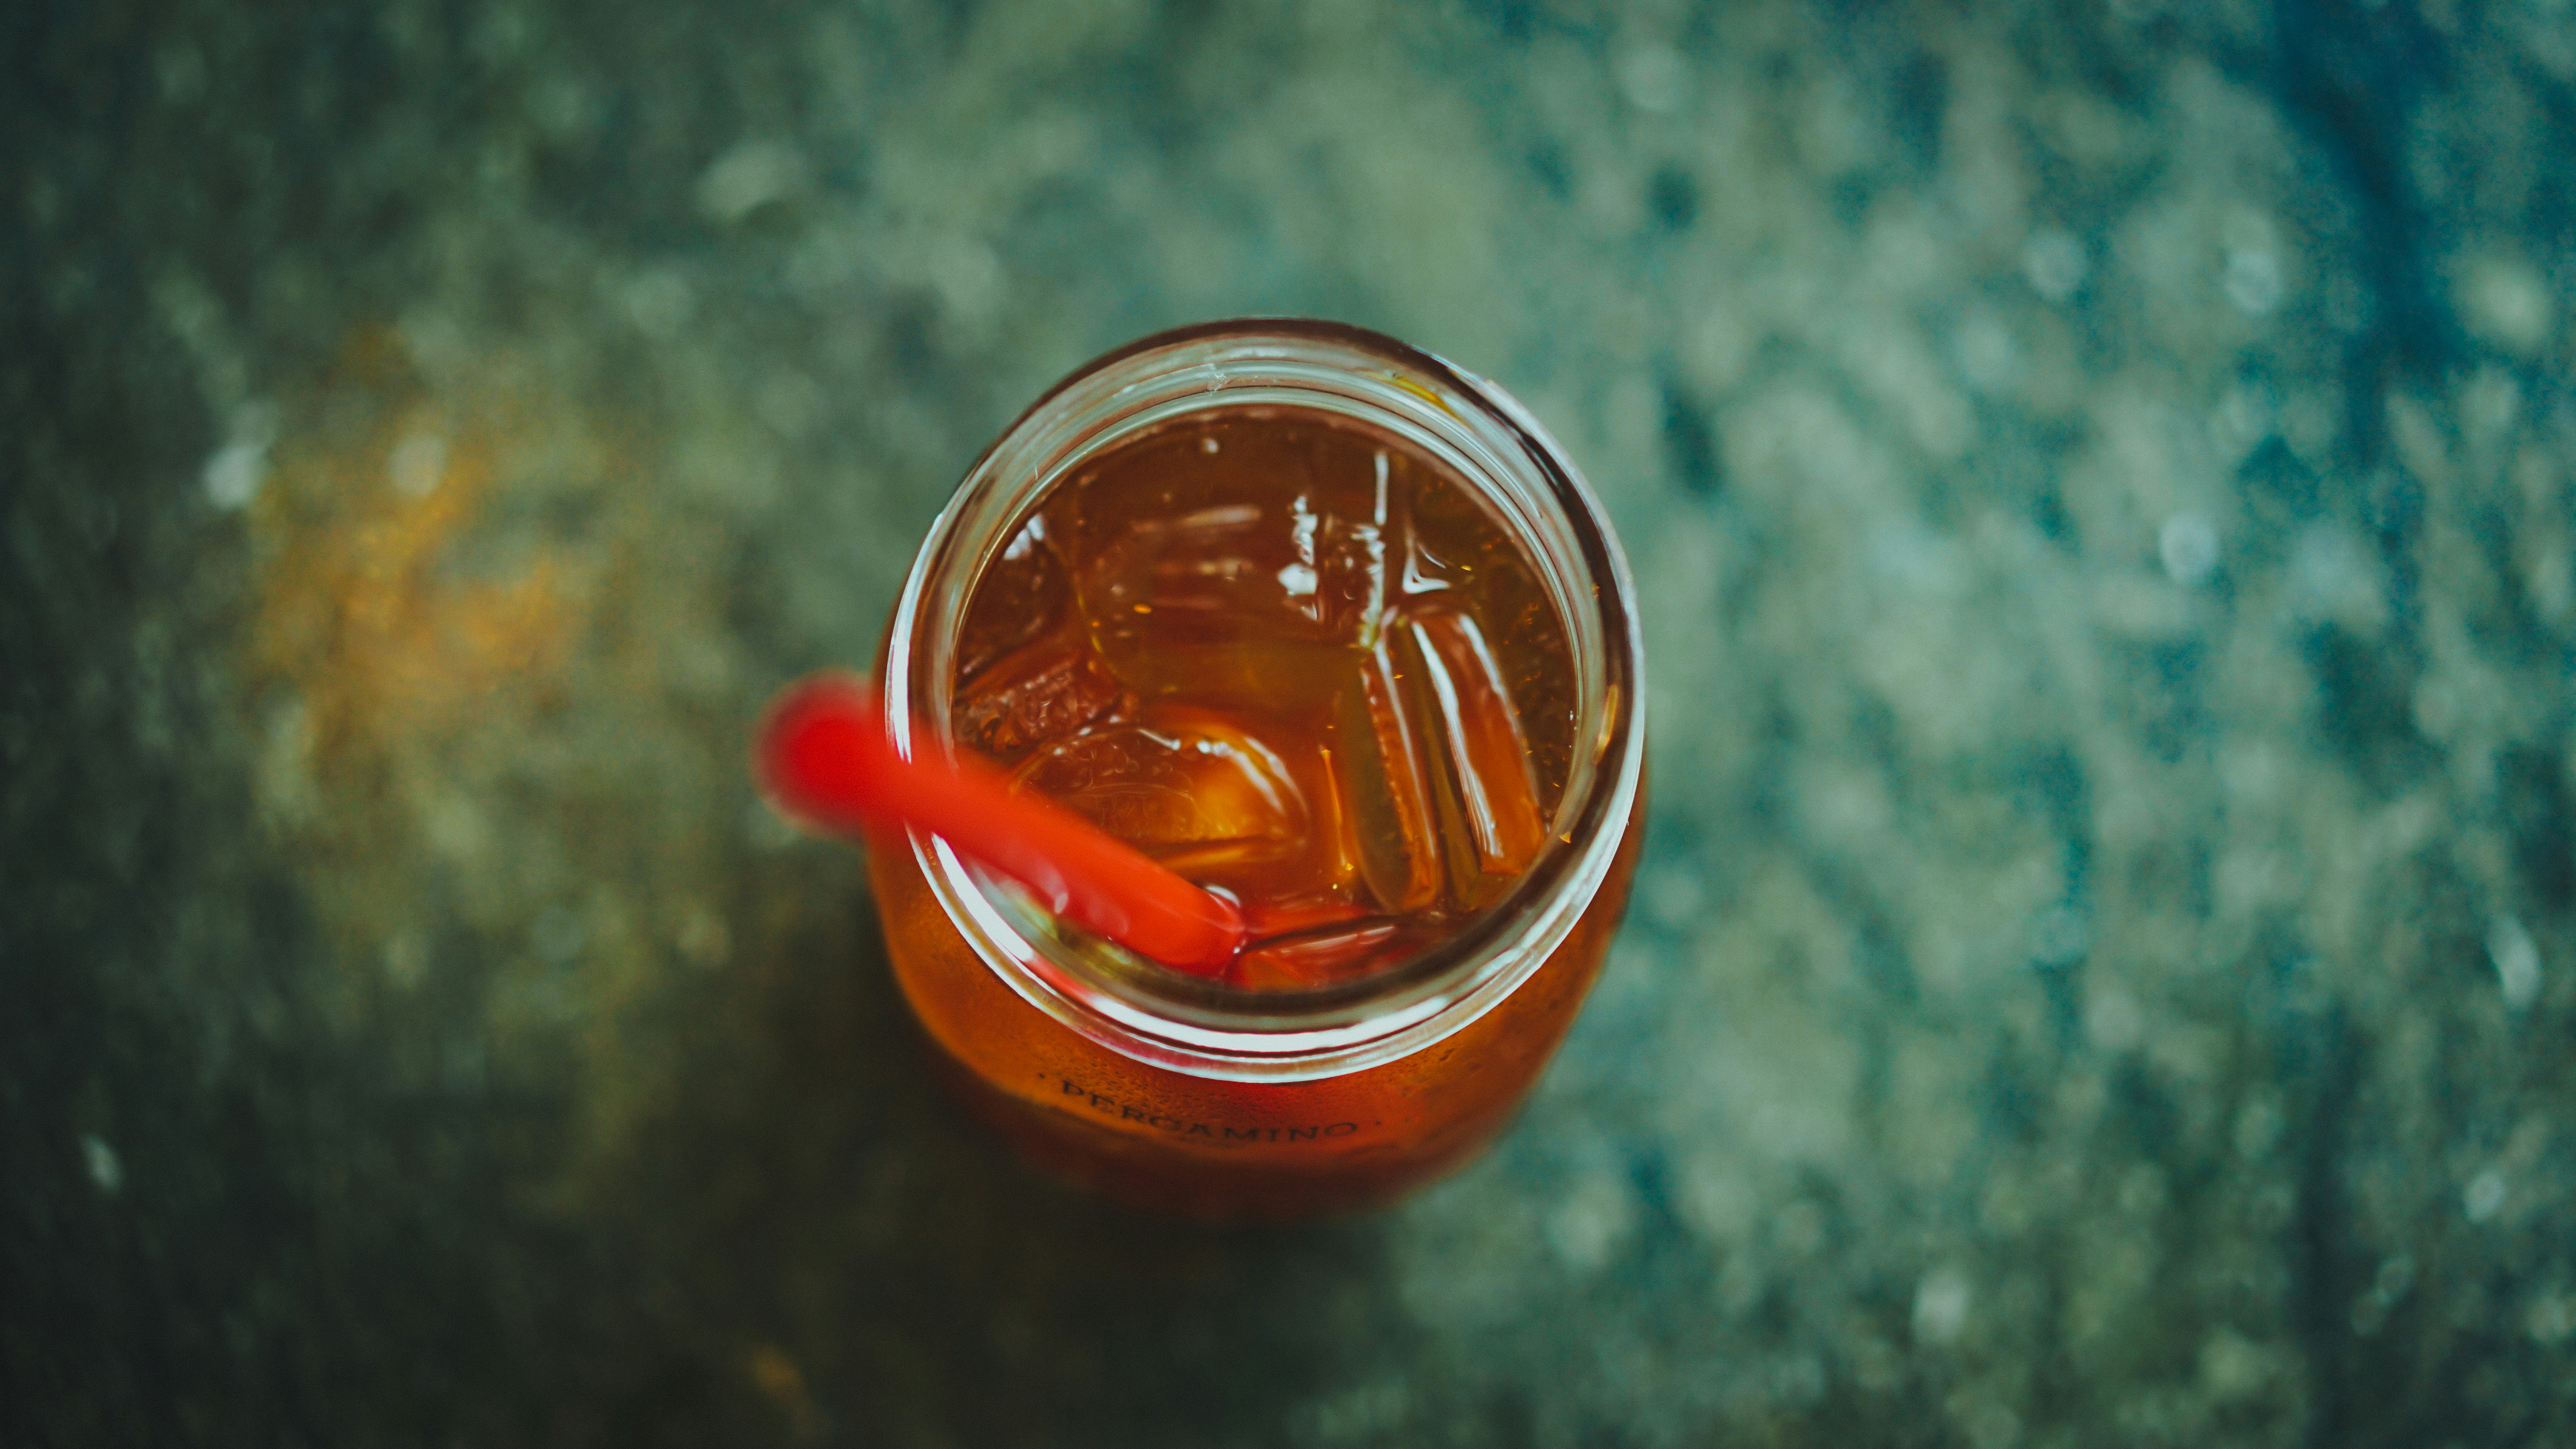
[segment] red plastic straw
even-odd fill
[[[1216,975],[1239,953],[1247,933],[1236,906],[1191,883],[1042,797],[1014,793],[998,773],[969,761],[950,763],[923,750],[907,760],[888,739],[870,683],[850,675],[816,675],[791,686],[774,701],[758,732],[757,763],[763,782],[783,808],[820,826],[844,833],[908,826],[943,838],[958,855],[1028,888],[1056,915],[1165,965],[1195,974]]]

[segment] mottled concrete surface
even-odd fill
[[[0,1442],[66,1445],[2535,1445],[2576,1443],[2576,573],[2575,6],[2559,0],[2003,5],[1170,4],[392,4],[19,4],[0,29],[0,1242]],[[792,839],[755,805],[741,769],[745,720],[792,673],[863,658],[917,537],[975,450],[1050,378],[1156,326],[1254,310],[1328,313],[1424,342],[1521,393],[1587,466],[1629,541],[1649,611],[1656,801],[1638,903],[1593,1004],[1519,1127],[1480,1165],[1390,1213],[1290,1231],[1214,1231],[1134,1217],[1023,1174],[922,1083],[852,852]]]

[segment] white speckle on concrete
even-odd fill
[[[2221,1329],[2202,1344],[2199,1364],[2201,1384],[2211,1397],[2223,1403],[2240,1401],[2259,1392],[2272,1378],[2277,1366],[2275,1352],[2230,1329]]]
[[[1736,309],[1721,304],[1710,308],[1687,330],[1684,358],[1695,380],[1711,393],[1722,392],[1742,380],[1761,339],[1754,327]]]
[[[2089,261],[2082,243],[2069,233],[2052,228],[2032,233],[2023,246],[2020,260],[2024,276],[2036,293],[2053,303],[2070,299],[2082,284],[2089,269]]]
[[[425,498],[436,490],[446,474],[448,451],[445,439],[436,433],[414,433],[404,437],[391,449],[388,459],[388,477],[395,491],[405,497],[415,499]]]
[[[1688,100],[1691,76],[1687,65],[1680,53],[1663,44],[1647,44],[1628,51],[1617,60],[1617,77],[1622,92],[1633,105],[1648,112],[1663,114],[1676,111]]]
[[[202,471],[202,483],[208,500],[220,509],[233,512],[246,507],[255,499],[269,473],[269,453],[277,432],[277,411],[273,404],[257,401],[235,410],[226,443],[210,456]]]
[[[2268,1154],[2281,1140],[2290,1124],[2277,1098],[2263,1093],[2246,1102],[2236,1115],[2233,1133],[2233,1143],[2238,1155],[2250,1159],[2258,1159]]]
[[[266,447],[234,442],[221,448],[208,461],[203,472],[203,483],[208,499],[218,507],[230,511],[246,507],[256,496],[267,475]]]
[[[2497,973],[2499,988],[2506,1004],[2517,1011],[2528,1008],[2537,1000],[2542,984],[2542,965],[2536,943],[2517,918],[2499,915],[2490,924],[2486,937],[2487,950]]]
[[[2232,208],[2220,223],[2222,249],[2221,289],[2231,304],[2248,317],[2262,318],[2278,308],[2287,292],[2287,275],[2283,241],[2271,217],[2248,205]]]
[[[2450,433],[2426,399],[2394,388],[2384,397],[2390,439],[2403,466],[2423,480],[2432,481],[2447,479],[2451,474],[2452,452]],[[2375,486],[2382,480],[2374,477],[2370,482]]]
[[[683,958],[700,968],[711,969],[721,966],[729,959],[732,943],[729,929],[723,918],[703,903],[693,903],[683,912],[676,936],[676,944]]]
[[[417,931],[404,930],[394,932],[383,942],[381,950],[382,967],[388,982],[398,988],[407,990],[418,985],[425,976],[430,962],[428,941]]]
[[[489,846],[492,833],[484,805],[469,792],[441,788],[420,798],[415,805],[424,838],[431,848],[449,860],[461,863],[472,859]]]
[[[1650,918],[1669,929],[1686,925],[1695,919],[1705,900],[1705,891],[1696,871],[1681,865],[1665,864],[1651,869],[1640,882],[1640,896]]]
[[[195,46],[182,40],[163,46],[153,56],[155,73],[162,101],[173,108],[191,105],[202,97],[207,87],[208,71],[202,52]]]
[[[2210,421],[2211,441],[2230,462],[2240,459],[2272,433],[2276,409],[2268,388],[2256,383],[2245,383],[2231,388],[2213,411]]]
[[[2463,1211],[2471,1223],[2484,1223],[2496,1217],[2504,1205],[2508,1192],[2508,1182],[2500,1170],[2492,1167],[2481,1171],[2472,1178],[2463,1192]]]
[[[642,332],[657,340],[669,340],[679,335],[696,310],[694,292],[688,280],[678,271],[665,266],[645,270],[625,283],[620,300],[630,321]]]
[[[406,355],[430,383],[441,384],[460,381],[479,370],[487,360],[469,326],[451,308],[424,298],[406,308],[396,325],[396,335]]]
[[[1763,1202],[1742,1161],[1730,1153],[1704,1149],[1689,1156],[1681,1172],[1677,1206],[1685,1222],[1712,1244],[1723,1248],[1749,1240],[1763,1220]]]
[[[2142,1162],[2133,1165],[2121,1175],[2113,1198],[2123,1213],[2134,1218],[2149,1219],[2161,1214],[2170,1203],[2170,1191],[2164,1171],[2152,1162]]]
[[[2216,568],[2219,556],[2219,543],[2215,530],[2207,519],[2195,513],[2181,513],[2168,518],[2159,529],[2158,554],[2166,573],[2174,582],[2187,586],[2196,586],[2207,581]]]
[[[1965,1273],[1955,1267],[1943,1266],[1928,1273],[1919,1281],[1912,1312],[1913,1329],[1919,1342],[1945,1345],[1958,1339],[1967,1325],[1973,1304],[1973,1288]]]
[[[1002,264],[990,246],[971,236],[945,237],[931,249],[924,265],[927,279],[951,317],[972,327],[985,325],[997,315],[1005,299],[1007,278]]]
[[[2361,543],[2344,531],[2322,523],[2304,531],[2293,546],[2290,567],[2289,590],[2293,606],[2303,617],[2340,623],[2364,635],[2375,635],[2387,622],[2384,569]]]
[[[2028,363],[2011,331],[1992,314],[1979,309],[1962,319],[1954,335],[1952,346],[1953,359],[1972,387],[1985,394],[2009,392],[2024,379]]]
[[[1571,1193],[1550,1212],[1545,1223],[1545,1237],[1558,1260],[1576,1273],[1589,1274],[1605,1265],[1634,1230],[1636,1209],[1632,1193],[1616,1173],[1603,1168],[1586,1174]]]
[[[2248,317],[2262,317],[2276,310],[2283,300],[2286,284],[2280,260],[2272,250],[2260,247],[2235,247],[2228,250],[2222,274],[2222,288],[2229,302]]]
[[[2478,369],[2458,392],[2458,413],[2464,434],[2475,444],[2490,445],[2510,433],[2522,411],[2523,400],[2518,382],[2504,367],[2491,364]]]
[[[805,187],[807,165],[798,150],[780,141],[760,139],[740,143],[713,163],[700,177],[695,198],[702,213],[721,224],[738,222],[767,205],[789,199]]]
[[[2561,1291],[2544,1293],[2535,1298],[2526,1315],[2525,1329],[2535,1341],[2545,1346],[2555,1346],[2576,1334],[2576,1296]]]
[[[2021,1443],[2023,1427],[2019,1416],[2009,1405],[1986,1399],[1972,1406],[1963,1417],[1963,1426],[1972,1449],[2013,1449]]]
[[[299,697],[291,697],[272,704],[266,715],[263,743],[254,776],[259,808],[271,821],[294,826],[314,819],[324,807],[314,769],[316,734],[309,706]]]
[[[2143,1036],[2144,1016],[2136,1000],[2127,993],[2114,989],[2105,989],[2089,993],[2085,1008],[2085,1023],[2088,1036],[2098,1046],[2107,1051],[2121,1051],[2137,1045]]]
[[[1305,1413],[1315,1439],[1330,1444],[1386,1441],[1392,1431],[1401,1428],[1410,1413],[1412,1399],[1406,1383],[1399,1377],[1356,1386],[1326,1395],[1307,1406]]]
[[[2540,351],[2549,341],[2555,325],[2555,306],[2546,283],[2536,271],[2516,259],[2489,256],[2472,259],[2461,268],[2456,298],[2469,331],[2485,340],[2524,356]]]
[[[94,1135],[84,1135],[79,1141],[86,1171],[97,1189],[111,1196],[120,1190],[123,1178],[122,1166],[118,1155],[108,1143]]]
[[[2382,1262],[2369,1288],[2358,1296],[2352,1306],[2350,1320],[2355,1333],[2365,1337],[2375,1334],[2384,1326],[2391,1311],[2405,1299],[2414,1284],[2416,1269],[2412,1255],[2400,1253],[2389,1257]]]

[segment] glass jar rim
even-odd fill
[[[1106,948],[1128,970],[1105,971],[1101,949],[1080,949],[1044,928],[1046,915],[1022,894],[958,859],[945,842],[914,831],[908,842],[937,902],[979,958],[1028,1003],[1091,1040],[1139,1060],[1204,1077],[1289,1081],[1336,1075],[1410,1054],[1464,1027],[1511,993],[1565,940],[1608,876],[1640,787],[1643,762],[1642,648],[1631,577],[1615,535],[1590,486],[1542,426],[1500,388],[1423,350],[1351,325],[1301,317],[1210,322],[1148,336],[1083,365],[1047,391],[985,450],[929,531],[898,601],[880,684],[887,726],[901,750],[960,748],[948,727],[956,637],[975,584],[1038,499],[1081,462],[1139,430],[1213,408],[1313,408],[1393,431],[1431,452],[1503,517],[1537,565],[1565,623],[1580,687],[1571,763],[1547,844],[1513,889],[1454,935],[1380,973],[1314,989],[1255,992],[1165,970]]]

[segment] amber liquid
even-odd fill
[[[1314,410],[1230,409],[1188,417],[1113,444],[1042,496],[973,588],[958,637],[952,728],[957,738],[1010,771],[1017,787],[1049,796],[1194,880],[1240,900],[1255,937],[1224,979],[1255,993],[1365,978],[1448,937],[1505,896],[1543,847],[1569,775],[1577,706],[1566,628],[1533,563],[1502,520],[1436,461],[1394,437]],[[938,907],[909,852],[874,852],[871,864],[900,980],[968,1100],[1035,1159],[1138,1201],[1216,1215],[1283,1215],[1378,1201],[1460,1160],[1495,1133],[1556,1046],[1597,969],[1625,896],[1639,831],[1632,811],[1618,864],[1569,940],[1503,1003],[1437,1046],[1385,1065],[1304,1083],[1219,1081],[1135,1062],[1041,1014],[985,969]]]
[[[1312,412],[1233,412],[1189,420],[1120,442],[1050,491],[978,584],[966,611],[952,726],[960,738],[1012,770],[1017,787],[1051,797],[1193,880],[1241,901],[1254,936],[1225,979],[1254,991],[1318,985],[1387,968],[1450,934],[1510,889],[1539,851],[1564,786],[1574,711],[1565,628],[1529,560],[1502,525],[1436,463],[1390,436]]]

